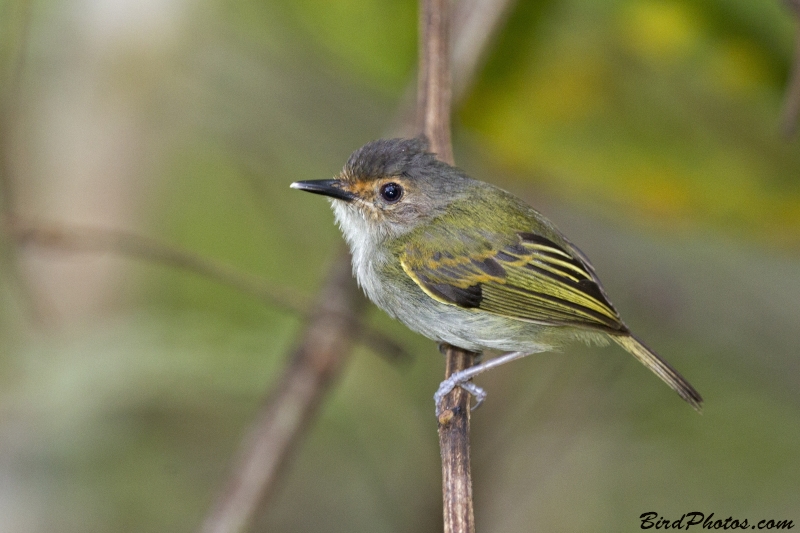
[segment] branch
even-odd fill
[[[157,240],[124,231],[86,226],[73,226],[41,222],[24,222],[19,219],[9,218],[6,224],[6,231],[21,247],[30,244],[70,251],[99,252],[110,252],[175,267],[193,272],[240,290],[257,298],[268,304],[305,316],[310,305],[307,297],[289,289],[273,285],[256,276],[242,272],[224,263],[167,245]]]
[[[429,140],[431,149],[441,159],[450,164],[454,163],[450,132],[451,94],[450,61],[450,30],[452,19],[450,0],[420,0],[420,83],[418,91],[418,114],[421,131]],[[445,533],[474,533],[474,520],[470,458],[470,419],[469,396],[463,389],[457,387],[442,399],[442,405],[437,407],[440,413],[438,430],[442,463],[443,515]],[[455,372],[471,367],[475,362],[476,354],[448,345],[441,345],[440,349],[446,357],[445,379]]]
[[[470,459],[470,395],[458,386],[452,391],[443,398],[440,410],[438,433],[442,462],[443,512],[445,533],[471,533],[475,532]],[[440,350],[446,357],[445,377],[475,365],[477,354],[442,343]]]
[[[276,388],[268,398],[248,433],[226,487],[200,529],[204,533],[238,532],[246,529],[259,505],[275,485],[275,480],[286,462],[286,456],[297,448],[298,441],[313,417],[322,398],[336,376],[351,346],[351,339],[356,332],[356,323],[366,303],[356,286],[347,256],[341,256],[337,261],[315,303],[317,311],[306,328],[306,332]]]
[[[428,137],[431,150],[437,154],[440,160],[453,164],[453,158],[450,129],[451,93],[450,64],[450,35],[451,19],[450,0],[420,0],[420,50],[419,81],[417,105],[418,129]]]
[[[290,289],[266,282],[263,278],[243,272],[225,263],[167,245],[157,240],[128,232],[100,228],[57,225],[52,223],[27,222],[11,218],[5,224],[6,233],[20,246],[35,245],[75,252],[109,252],[178,268],[195,273],[233,288],[258,299],[264,303],[310,319],[311,302],[306,296]],[[356,339],[377,353],[395,361],[411,358],[409,353],[397,342],[378,330],[359,322],[354,330]]]

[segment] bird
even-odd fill
[[[442,397],[458,386],[475,396],[475,408],[485,400],[487,393],[470,379],[490,369],[531,354],[559,349],[575,340],[602,345],[614,341],[645,365],[699,412],[704,399],[682,375],[632,333],[611,302],[589,259],[543,215],[514,195],[494,185],[470,178],[464,171],[436,158],[424,137],[373,140],[352,153],[341,172],[333,179],[298,181],[291,184],[292,188],[329,197],[336,221],[350,249],[354,276],[368,298],[378,307],[413,330],[434,341],[481,354],[487,350],[502,354],[452,375],[442,382],[434,397],[438,410]]]

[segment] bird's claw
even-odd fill
[[[484,389],[478,386],[471,382],[465,382],[460,384],[461,388],[466,391],[475,398],[475,403],[471,407],[472,411],[476,410],[485,400],[487,396],[487,394]]]
[[[436,407],[436,412],[437,418],[441,413],[441,406],[443,398],[448,394],[456,387],[460,387],[475,398],[475,403],[470,410],[475,410],[485,401],[487,394],[482,388],[469,381],[472,377],[462,375],[463,371],[455,373],[448,378],[441,382],[438,390],[434,395],[434,399]]]

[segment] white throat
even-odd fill
[[[341,230],[348,245],[352,256],[353,271],[359,285],[369,294],[376,288],[371,286],[376,282],[376,277],[372,274],[377,262],[381,263],[386,260],[385,255],[380,246],[381,238],[380,232],[371,226],[358,208],[339,200],[330,199],[336,221]]]

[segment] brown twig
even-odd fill
[[[286,455],[296,448],[296,444],[320,402],[350,349],[358,318],[365,305],[352,276],[348,257],[344,256],[337,261],[315,303],[317,311],[306,328],[306,332],[289,365],[249,431],[234,467],[235,475],[230,478],[225,489],[200,529],[204,533],[237,532],[245,530],[259,504],[274,485],[274,481],[286,462]]]
[[[790,75],[785,94],[782,115],[782,128],[786,137],[792,137],[796,131],[800,114],[800,0],[786,0],[786,3],[793,13],[797,22],[794,57]]]
[[[442,464],[443,511],[445,533],[475,533],[472,489],[470,451],[470,395],[458,386],[444,397],[439,407],[440,411],[438,432]],[[446,359],[446,377],[472,366],[475,362],[477,354],[444,344],[439,347]]]
[[[428,137],[431,150],[437,154],[440,159],[449,163],[453,163],[450,127],[451,97],[450,56],[451,0],[420,0],[420,54],[419,81],[417,107],[418,130]]]
[[[450,54],[450,28],[452,23],[451,0],[421,0],[420,27],[421,38],[420,53],[420,83],[418,97],[418,114],[421,130],[428,138],[431,149],[445,162],[454,164],[450,130],[451,101]],[[440,413],[438,430],[442,465],[443,513],[445,533],[474,533],[474,520],[470,458],[470,418],[469,395],[458,386],[444,397],[437,408]],[[440,349],[446,357],[445,379],[455,372],[471,367],[475,363],[477,354],[447,345],[442,345]]]

